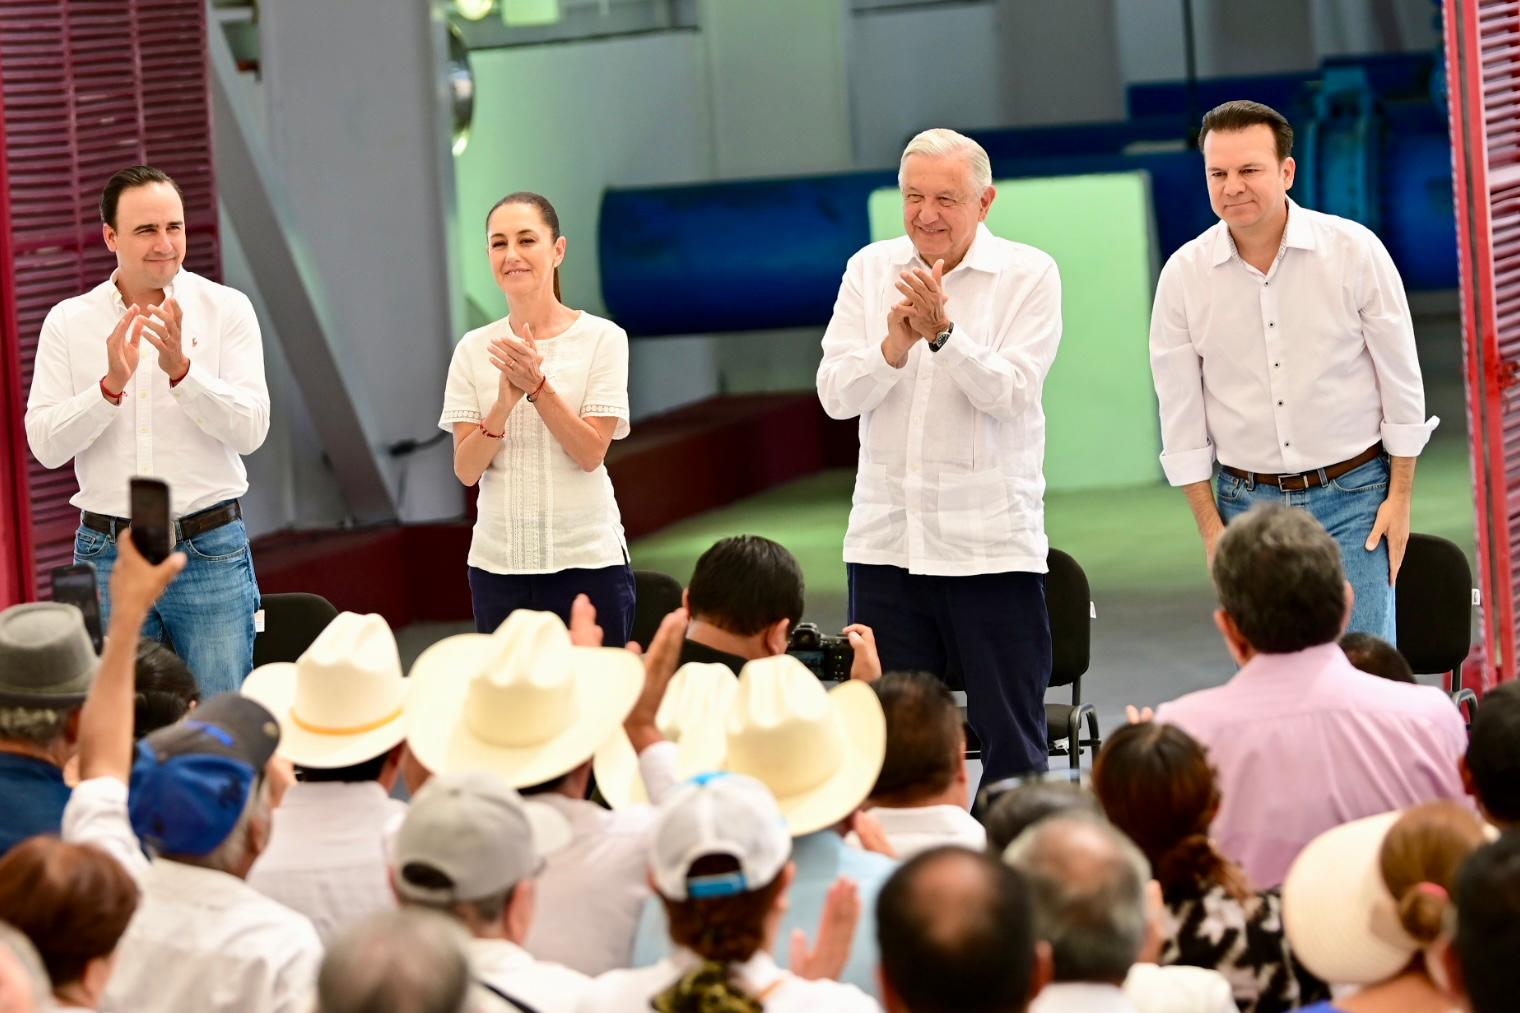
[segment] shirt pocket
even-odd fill
[[[937,503],[937,520],[941,533],[948,542],[975,544],[1000,543],[1012,537],[1016,529],[1014,500],[1008,479],[998,471],[976,473],[945,473],[940,476]]]

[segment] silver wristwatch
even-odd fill
[[[942,348],[951,336],[953,329],[953,324],[937,334],[928,342],[928,346],[931,352],[937,352]]]

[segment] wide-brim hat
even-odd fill
[[[725,665],[692,662],[681,666],[671,678],[657,714],[656,723],[664,739],[679,744],[689,731],[706,728],[722,728],[738,689],[738,677]],[[637,756],[625,732],[619,728],[596,752],[592,763],[597,786],[604,800],[615,810],[651,801],[639,768]],[[677,747],[677,779],[684,780],[710,768],[696,767],[710,751],[681,750]]]
[[[551,781],[586,761],[617,731],[641,693],[645,675],[640,658],[621,648],[573,647],[563,622],[551,613],[517,610],[492,634],[465,634],[449,637],[425,650],[413,666],[407,717],[407,742],[416,759],[433,774],[478,770],[492,771],[516,789]]]
[[[99,662],[79,608],[55,601],[15,605],[0,612],[0,705],[44,709],[68,709],[82,704],[98,670]]]
[[[722,769],[755,777],[771,790],[794,838],[832,826],[853,813],[868,796],[875,783],[885,757],[886,729],[882,707],[874,690],[864,682],[848,681],[827,692],[814,674],[795,657],[781,655],[749,661],[739,675],[739,691],[720,734],[698,729],[684,736],[677,750],[688,754],[684,762],[697,770]]]
[[[262,703],[278,719],[282,731],[278,753],[296,765],[327,770],[366,762],[394,748],[406,737],[405,706],[410,683],[405,680],[394,635],[381,615],[343,612],[333,619],[295,663],[269,663],[253,670],[241,686],[241,694]]]

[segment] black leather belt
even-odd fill
[[[1276,485],[1283,492],[1300,491],[1318,487],[1326,481],[1333,480],[1375,459],[1384,452],[1380,442],[1355,457],[1323,468],[1296,474],[1272,474],[1254,473],[1221,464],[1221,471],[1254,484]]]
[[[240,501],[233,500],[181,517],[175,521],[176,545],[181,541],[192,539],[241,518]],[[130,520],[82,510],[81,523],[85,527],[115,538],[120,531],[130,527]]]

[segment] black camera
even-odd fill
[[[798,659],[821,680],[832,682],[849,680],[853,662],[853,648],[847,637],[822,634],[815,623],[800,623],[792,630],[786,653]]]

